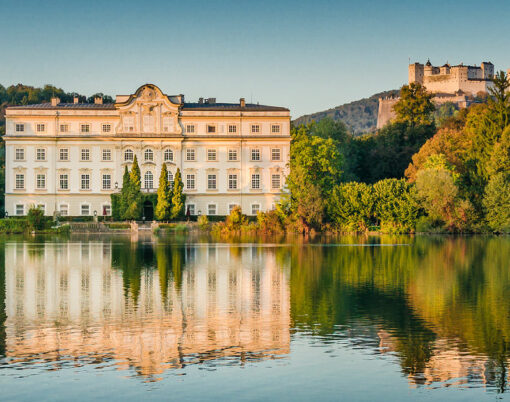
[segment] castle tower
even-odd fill
[[[482,74],[482,78],[485,79],[489,79],[493,78],[494,74],[494,65],[490,62],[482,62],[481,64]]]
[[[414,63],[409,65],[408,68],[408,79],[409,83],[411,83],[416,82],[420,84],[423,84],[423,76],[424,68],[423,64],[421,64],[416,62]]]

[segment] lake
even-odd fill
[[[194,235],[141,236],[75,236],[65,237],[0,238],[0,400],[178,399],[183,400],[402,400],[491,400],[505,397],[509,391],[510,323],[510,237],[388,236],[343,237],[305,241],[301,238],[227,242]]]

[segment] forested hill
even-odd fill
[[[375,131],[377,122],[378,106],[378,98],[398,94],[400,90],[391,90],[372,95],[371,97],[355,101],[326,110],[299,117],[292,122],[296,125],[309,123],[312,121],[318,121],[324,118],[329,117],[335,120],[341,120],[350,128],[355,135]]]

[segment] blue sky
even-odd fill
[[[112,95],[131,93],[144,82],[156,83],[167,95],[183,93],[190,102],[202,97],[216,97],[218,101],[237,101],[240,97],[266,104],[290,107],[293,118],[369,96],[380,91],[397,88],[407,81],[407,61],[423,61],[478,64],[484,60],[492,61],[497,69],[510,69],[510,41],[507,28],[510,15],[510,1],[402,1],[398,0],[374,1],[277,1],[185,1],[94,1],[30,1],[0,0],[0,83],[5,86],[17,83],[40,86],[47,83],[88,95],[101,91]]]

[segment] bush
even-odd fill
[[[197,219],[198,224],[201,230],[207,230],[209,227],[209,221],[207,215],[199,215]]]
[[[37,207],[30,207],[30,208],[27,215],[27,219],[29,227],[32,230],[42,230],[46,227],[49,220],[44,216],[44,214],[43,210]]]
[[[130,223],[118,222],[115,222],[111,223],[107,223],[105,224],[109,229],[114,230],[121,230],[130,229],[131,227]]]
[[[277,211],[276,210],[272,210],[267,212],[258,212],[257,218],[258,230],[264,233],[281,233],[285,232],[285,228],[281,219]]]
[[[10,218],[8,219],[0,219],[0,233],[5,233],[9,234],[22,233],[28,230],[29,226],[27,218]]]
[[[373,213],[374,200],[371,186],[364,183],[352,182],[342,184],[334,188],[332,196],[329,205],[329,212],[332,220],[341,230],[352,231],[366,231],[371,224]]]

